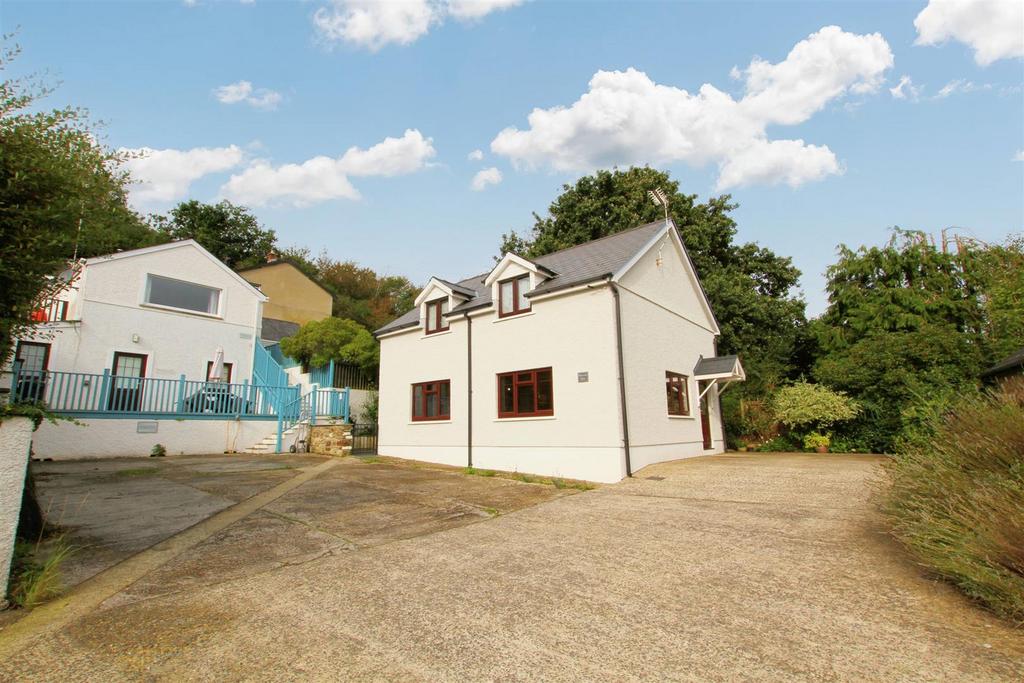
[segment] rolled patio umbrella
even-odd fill
[[[224,370],[224,352],[222,347],[218,347],[215,353],[211,366],[209,374],[208,381],[222,381]]]

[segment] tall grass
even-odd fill
[[[13,602],[22,608],[31,609],[48,600],[61,594],[64,589],[60,568],[63,563],[74,551],[62,536],[49,543],[44,553],[40,543],[17,541],[15,548],[10,597]]]
[[[930,436],[915,440],[887,466],[891,481],[884,507],[895,535],[923,565],[999,615],[1024,627],[1024,380],[1018,379],[990,392],[963,399],[943,416],[934,418]]]

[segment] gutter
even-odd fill
[[[467,323],[467,420],[468,424],[467,429],[467,467],[472,468],[473,464],[472,454],[473,432],[473,400],[472,365],[472,321],[467,310],[463,316]]]

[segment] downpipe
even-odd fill
[[[621,312],[620,295],[617,285],[613,282],[609,281],[614,300],[618,372],[619,392],[626,473],[627,477],[632,477],[630,450],[630,444],[625,383]]]

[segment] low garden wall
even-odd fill
[[[351,454],[353,441],[352,432],[352,425],[348,424],[324,424],[310,426],[309,449],[310,453],[334,456],[346,456]]]
[[[33,420],[25,417],[9,417],[0,421],[0,589],[0,606],[4,605],[11,564],[22,499],[24,483],[33,429]]]
[[[240,420],[172,419],[150,420],[136,418],[132,419],[78,419],[79,424],[63,421],[53,424],[44,421],[33,437],[34,458],[71,459],[122,457],[148,457],[156,444],[163,445],[168,455],[180,455],[215,454],[227,452],[241,452],[259,442],[266,436],[276,433],[277,423],[272,420]]]

